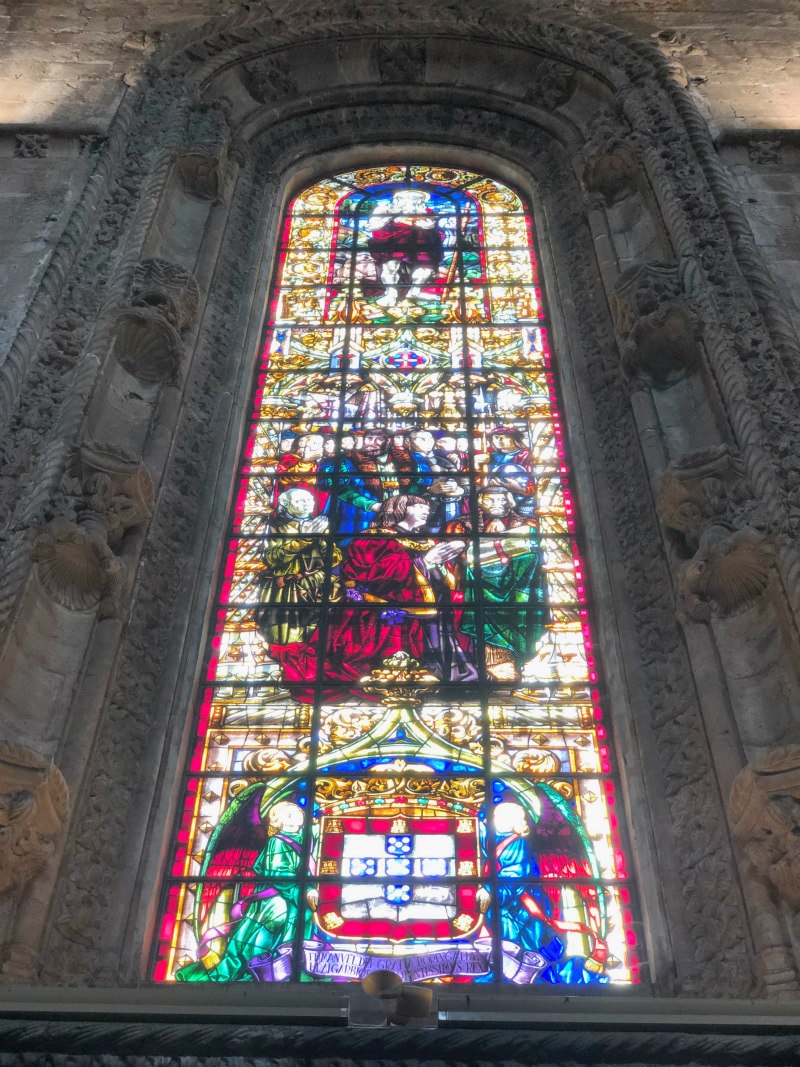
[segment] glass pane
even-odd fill
[[[239,472],[174,847],[169,860],[153,975],[163,981],[354,981],[383,966],[412,981],[582,986],[638,981],[633,897],[622,839],[587,598],[530,216],[516,192],[493,179],[458,169],[412,164],[357,169],[322,180],[296,197],[281,231],[277,271]]]

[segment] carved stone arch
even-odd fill
[[[38,947],[32,979],[129,984],[143,977],[141,947],[153,927],[153,889],[166,851],[183,724],[195,679],[207,600],[238,442],[279,212],[288,194],[340,161],[362,163],[381,151],[439,153],[505,177],[538,201],[568,410],[589,443],[576,447],[576,470],[597,548],[594,589],[607,614],[600,626],[623,746],[632,755],[627,784],[634,832],[645,860],[641,874],[656,989],[663,994],[746,995],[750,990],[753,954],[786,945],[777,922],[751,930],[721,800],[740,765],[741,710],[726,692],[726,678],[695,670],[714,639],[736,651],[736,633],[714,634],[675,622],[677,558],[664,550],[651,488],[664,470],[703,450],[727,444],[739,450],[746,479],[730,526],[768,531],[777,576],[750,599],[734,598],[739,611],[771,595],[787,614],[796,607],[799,578],[781,457],[796,426],[786,364],[799,353],[698,117],[655,51],[617,30],[556,15],[545,19],[511,3],[477,16],[474,7],[425,12],[427,37],[420,35],[419,13],[384,15],[380,6],[354,0],[343,5],[287,5],[282,16],[250,13],[202,30],[171,56],[156,58],[149,83],[122,112],[101,162],[109,184],[137,190],[116,221],[121,253],[104,266],[108,300],[87,333],[80,370],[57,397],[63,415],[38,456],[40,497],[18,504],[15,530],[28,530],[64,501],[60,481],[68,452],[89,435],[126,448],[145,462],[158,492],[150,529],[128,537],[129,564],[140,564],[120,620],[86,634],[81,675],[61,737],[76,807],[47,914],[22,904],[6,939]],[[164,299],[148,294],[148,367],[168,367],[132,387],[129,367],[114,354],[120,313],[133,306],[145,263],[158,261]],[[19,533],[0,580],[9,616],[45,612],[31,591],[28,542]],[[685,374],[662,374],[664,347],[670,343],[668,311],[687,324],[680,341],[693,352]],[[37,372],[21,349],[2,371],[10,398]],[[625,247],[625,218],[645,219],[633,247]],[[797,726],[783,717],[769,743],[789,742]],[[308,83],[318,70],[337,72],[337,85]],[[767,396],[759,383],[767,371],[780,385]],[[730,745],[707,741],[717,729],[736,738]],[[74,273],[87,280],[96,268],[87,259]],[[327,57],[322,69],[307,60],[312,48]],[[53,625],[59,641],[69,618]]]

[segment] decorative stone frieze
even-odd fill
[[[177,329],[162,313],[149,306],[124,308],[117,315],[114,330],[114,352],[119,363],[135,378],[150,384],[173,384],[177,377],[183,353],[183,346]]]
[[[195,321],[200,296],[199,287],[193,275],[182,267],[164,259],[152,258],[139,264],[136,268],[133,282],[132,303],[134,307],[152,308],[164,317],[181,333],[186,332]]]
[[[16,135],[15,142],[14,155],[19,158],[46,158],[49,148],[49,135],[37,132],[21,132]]]
[[[230,132],[224,103],[217,101],[194,105],[188,112],[183,143],[178,150],[176,161],[177,169],[186,190],[199,198],[213,200],[218,198],[223,190],[227,170],[230,141]]]
[[[7,741],[0,741],[0,896],[21,888],[41,871],[54,850],[55,842],[67,818],[69,803],[68,788],[60,772],[51,761],[30,750]]]
[[[746,855],[756,875],[768,883],[777,898],[795,909],[800,908],[800,745],[791,745],[773,750],[768,756],[744,768],[734,781],[728,804],[728,814],[733,831],[742,843]]]

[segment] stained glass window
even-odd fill
[[[442,167],[394,165],[350,171],[319,182],[295,197],[283,225],[276,278],[231,522],[227,556],[162,910],[154,977],[185,982],[360,980],[377,968],[394,969],[404,980],[581,986],[638,981],[632,895],[618,823],[619,805],[600,693],[530,215],[515,191],[485,176]]]

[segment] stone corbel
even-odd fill
[[[798,970],[784,924],[780,920],[780,911],[783,906],[796,911],[800,904],[800,746],[787,746],[773,750],[765,757],[745,767],[734,780],[728,803],[728,819],[734,834],[741,844],[746,862],[743,881],[756,911],[754,927],[757,951],[756,970],[760,983],[767,995],[780,997],[795,996],[798,985]]]
[[[760,600],[769,585],[773,561],[764,544],[762,536],[753,529],[734,530],[728,525],[715,524],[706,528],[701,535],[697,551],[692,560],[683,567],[678,578],[678,594],[679,614],[694,621],[707,622],[714,618],[724,618],[743,612]]]
[[[153,486],[146,468],[134,457],[108,445],[87,442],[80,450],[62,482],[61,514],[47,525],[34,542],[32,554],[40,584],[55,602],[72,611],[96,611],[100,618],[115,617],[127,573],[125,565],[118,554],[125,532],[148,521],[153,509]]]
[[[137,265],[134,276],[131,303],[133,307],[148,308],[159,312],[182,335],[194,324],[197,315],[200,293],[197,281],[191,273],[181,266],[160,258],[151,258]]]
[[[590,202],[609,207],[637,191],[642,171],[639,155],[630,140],[630,128],[620,116],[613,114],[608,108],[601,108],[587,125],[586,137],[581,152],[582,163],[579,169],[584,190]]]
[[[67,818],[69,803],[68,789],[63,777],[51,761],[28,749],[0,740],[0,896],[20,889],[42,870],[54,849],[55,842]]]
[[[784,902],[792,909],[800,909],[800,746],[792,745],[775,749],[762,759],[745,767],[734,780],[728,805],[729,820],[734,833],[740,841],[755,874],[769,886],[775,899]]]
[[[679,614],[686,619],[705,622],[738,614],[756,603],[768,588],[773,561],[761,533],[741,523],[748,494],[741,458],[725,444],[689,454],[669,468],[662,479],[657,502],[657,510],[662,523],[681,543],[684,555],[692,555],[677,575]]]
[[[199,287],[194,277],[182,267],[162,259],[150,259],[138,264],[134,276],[130,306],[118,310],[114,328],[114,354],[123,368],[139,380],[149,384],[172,384],[176,381],[183,354],[181,335],[191,327],[196,319],[199,300]]]
[[[195,104],[188,112],[183,140],[176,157],[177,170],[186,191],[202,199],[217,200],[222,194],[227,172],[230,143],[230,131],[225,100]]]
[[[685,297],[677,268],[659,263],[647,263],[631,268],[620,275],[611,298],[611,309],[620,346],[622,367],[627,376],[643,378],[656,386],[664,386],[681,379],[695,370],[700,360],[700,326]]]
[[[659,518],[663,525],[681,539],[690,555],[697,551],[704,529],[716,521],[723,520],[732,522],[748,494],[743,463],[740,455],[724,444],[689,454],[671,465],[662,478],[656,506]]]

